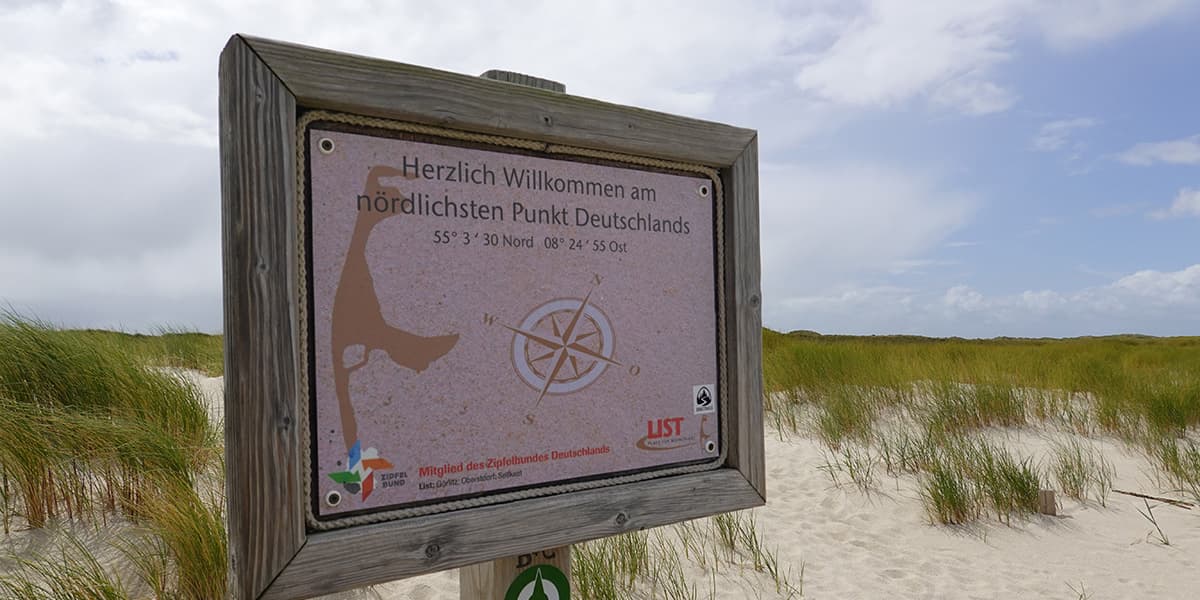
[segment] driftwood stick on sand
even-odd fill
[[[1189,510],[1195,505],[1185,501],[1168,498],[1149,495],[1133,492],[1125,491],[1117,489],[1112,489],[1113,492],[1140,498],[1145,499],[1152,499],[1166,503]]]

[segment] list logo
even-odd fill
[[[663,451],[681,448],[695,443],[696,435],[684,435],[683,428],[684,417],[651,419],[646,422],[646,435],[637,441],[635,445],[639,449],[649,451]]]

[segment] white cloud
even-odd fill
[[[1008,294],[988,294],[967,285],[955,285],[940,293],[925,293],[905,287],[842,284],[798,297],[768,301],[780,305],[766,325],[780,330],[807,329],[830,333],[910,333],[940,336],[955,335],[977,337],[1017,336],[1032,337],[1060,337],[1130,333],[1158,335],[1197,335],[1200,331],[1200,263],[1177,271],[1145,270],[1119,277],[1106,284],[1072,291],[1029,290]]]
[[[1194,165],[1200,165],[1200,135],[1174,140],[1158,142],[1139,143],[1117,156],[1121,161],[1128,164],[1144,166],[1159,163]]]
[[[716,1],[689,3],[582,3],[534,2],[522,8],[492,3],[442,3],[383,7],[367,3],[345,3],[330,11],[317,3],[285,3],[222,0],[188,5],[150,2],[36,4],[0,12],[0,27],[5,33],[0,59],[8,83],[0,82],[0,98],[30,113],[37,131],[66,133],[75,125],[105,121],[110,129],[141,137],[156,135],[176,116],[187,113],[186,122],[201,118],[216,139],[216,58],[229,35],[237,31],[469,73],[495,68],[518,70],[560,81],[573,93],[693,115],[708,113],[725,77],[776,59],[783,44],[803,43],[802,15],[787,18],[780,7],[764,6],[754,11]],[[686,26],[663,28],[664,23],[676,22],[686,14]],[[403,18],[380,18],[379,11],[403,14]],[[149,114],[137,114],[146,105],[160,107]],[[754,35],[725,35],[729,28]],[[513,34],[516,24],[531,34]]]
[[[1015,41],[1030,26],[1039,31],[1046,42],[1056,49],[1072,49],[1100,43],[1152,26],[1187,8],[1184,1],[1160,0],[1133,3],[1120,0],[978,0],[967,2],[956,0],[928,0],[920,2],[901,2],[893,0],[866,0],[860,3],[861,13],[845,17],[825,48],[807,53],[795,81],[802,90],[829,101],[859,107],[887,107],[928,96],[934,104],[975,116],[1007,110],[1018,101],[1018,93],[996,81],[998,68],[1015,57]]]
[[[864,14],[851,20],[831,44],[800,69],[795,81],[801,89],[831,101],[858,106],[890,106],[941,88],[940,102],[954,105],[968,112],[988,112],[1012,104],[1013,95],[985,78],[989,68],[1010,58],[1012,40],[1006,33],[1014,16],[999,2],[930,2],[908,3],[880,1],[868,3]]]
[[[10,306],[21,314],[72,327],[97,327],[145,331],[157,326],[176,325],[212,332],[222,330],[220,241],[214,236],[206,236],[161,253],[151,250],[122,256],[49,256],[40,253],[0,247],[0,281],[9,283],[0,292],[4,306]]]
[[[965,285],[957,285],[947,290],[942,299],[942,303],[951,310],[958,311],[973,311],[977,310],[984,305],[984,297],[978,292]]]
[[[913,290],[897,286],[872,286],[838,285],[822,290],[784,298],[773,298],[764,294],[764,326],[783,331],[802,329],[816,330],[825,333],[922,333],[910,317],[919,299]]]
[[[721,0],[654,2],[397,3],[349,2],[332,8],[322,3],[227,0],[187,4],[134,0],[115,2],[0,2],[0,113],[0,159],[5,187],[0,214],[0,298],[33,308],[45,317],[81,324],[119,322],[138,328],[176,312],[206,326],[219,323],[218,224],[216,57],[234,31],[467,73],[507,68],[561,81],[574,94],[760,128],[764,163],[817,133],[830,133],[867,111],[915,102],[972,115],[1009,110],[1021,91],[1003,77],[1020,37],[1035,29],[1055,48],[1099,43],[1159,22],[1177,8],[1171,3],[1060,2],[1021,0],[899,2],[888,0],[729,3]],[[842,159],[801,167],[762,167],[764,268],[776,297],[792,302],[837,287],[854,300],[859,278],[947,267],[929,254],[969,219],[975,200],[930,175],[873,160]],[[894,299],[889,312],[905,306],[908,291],[876,285],[868,297]],[[104,280],[125,286],[124,296],[99,289]],[[804,277],[793,275],[793,264],[804,264]]]
[[[1066,144],[1074,132],[1095,126],[1097,122],[1092,118],[1081,117],[1072,119],[1056,120],[1043,124],[1033,140],[1033,146],[1035,150],[1046,152],[1058,150]]]
[[[978,202],[971,194],[946,190],[937,178],[914,169],[872,164],[832,164],[797,166],[764,165],[759,174],[762,182],[761,235],[764,296],[781,304],[767,306],[768,313],[784,315],[784,307],[818,291],[862,278],[946,264],[923,257],[941,245],[951,234],[966,223]]]
[[[939,87],[933,94],[933,102],[949,108],[956,108],[967,115],[981,115],[1004,111],[1015,105],[1019,96],[1014,92],[989,81],[974,80],[967,78],[959,78],[948,82]]]
[[[1061,49],[1076,49],[1087,45],[1105,41],[1149,27],[1194,6],[1189,0],[1140,0],[1133,2],[1126,0],[1045,0],[1031,3],[1036,14],[1035,22],[1046,40],[1051,46]]]
[[[1200,189],[1184,188],[1179,191],[1172,204],[1169,208],[1151,212],[1150,217],[1157,219],[1166,219],[1192,217],[1200,217]]]
[[[181,4],[134,0],[117,3],[0,3],[0,110],[7,116],[0,121],[0,162],[5,188],[0,200],[0,301],[52,320],[83,326],[116,325],[141,329],[165,321],[183,321],[214,330],[221,325],[217,86],[217,57],[231,34],[237,31],[467,73],[496,68],[522,71],[564,82],[572,93],[696,116],[747,99],[747,113],[757,112],[756,85],[725,86],[724,81],[750,71],[787,80],[791,68],[779,60],[779,45],[802,41],[804,33],[775,6],[748,11],[728,3],[534,3],[523,5],[443,3],[382,7],[364,3],[339,4],[336,10],[318,4],[233,1]],[[728,28],[754,35],[724,35]],[[378,18],[381,10],[404,18]]]
[[[1143,270],[1121,278],[1102,290],[1102,293],[1113,293],[1123,295],[1149,303],[1158,308],[1185,307],[1200,306],[1200,263],[1182,270],[1173,272],[1163,272],[1152,270]]]

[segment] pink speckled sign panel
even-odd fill
[[[713,460],[719,456],[718,392],[712,182],[705,178],[315,128],[310,129],[310,313],[314,506],[317,517],[326,519]]]

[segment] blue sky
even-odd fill
[[[335,12],[318,3],[234,2],[36,2],[0,0],[0,112],[0,267],[0,303],[63,325],[147,330],[160,324],[221,330],[219,175],[217,168],[216,62],[230,34],[243,32],[472,74],[496,67],[562,80],[571,93],[755,128],[760,137],[764,320],[773,329],[872,334],[1068,336],[1133,332],[1160,335],[1200,335],[1200,91],[1194,74],[1200,50],[1200,6],[1196,1],[1075,0],[696,2],[339,3]]]
[[[834,130],[782,152],[800,163],[845,160],[889,164],[917,172],[937,171],[940,187],[964,193],[969,215],[923,252],[910,255],[908,267],[863,272],[851,288],[863,294],[874,286],[903,288],[873,300],[939,304],[949,290],[965,286],[998,304],[1019,304],[1028,293],[1027,308],[994,306],[962,314],[880,322],[867,315],[862,327],[843,320],[822,327],[781,311],[767,321],[775,325],[867,333],[898,331],[944,335],[1072,335],[1143,331],[1162,335],[1197,332],[1195,273],[1182,290],[1184,300],[1146,319],[1137,314],[1139,308],[1075,317],[1070,306],[1055,311],[1037,301],[1082,294],[1147,269],[1174,274],[1198,263],[1199,208],[1160,218],[1184,191],[1200,186],[1200,113],[1200,86],[1184,75],[1200,50],[1195,9],[1182,11],[1183,18],[1132,33],[1111,42],[1074,48],[1056,48],[1033,36],[1015,36],[1009,61],[993,73],[1017,98],[1008,109],[979,114],[945,111],[916,100],[870,110]],[[1173,161],[1155,158],[1149,144],[1181,140],[1193,148],[1191,158]],[[862,311],[874,312],[871,300],[862,302]]]
[[[1148,319],[1138,315],[1140,306],[1080,316],[1070,314],[1082,304],[1078,297],[1059,310],[1041,303],[1085,293],[1141,271],[1180,272],[1197,263],[1198,206],[1160,219],[1179,195],[1197,187],[1200,163],[1197,156],[1180,163],[1129,153],[1140,144],[1182,140],[1200,150],[1200,138],[1186,139],[1200,130],[1200,87],[1183,75],[1200,49],[1193,9],[1182,20],[1147,29],[1106,44],[1062,50],[1035,39],[1021,39],[1012,47],[1012,61],[996,70],[996,78],[1019,97],[1010,108],[982,115],[950,115],[915,103],[883,109],[833,133],[821,152],[939,170],[945,185],[972,195],[970,215],[938,244],[919,256],[920,267],[879,278],[879,284],[911,288],[928,296],[961,286],[1001,304],[1021,304],[1028,293],[1026,306],[1007,307],[1015,315],[1003,316],[1003,305],[966,312],[984,324],[944,315],[911,331],[947,335],[1069,335],[1142,331],[1164,334],[1196,332],[1194,273],[1182,301]],[[872,323],[868,332],[886,328]]]

